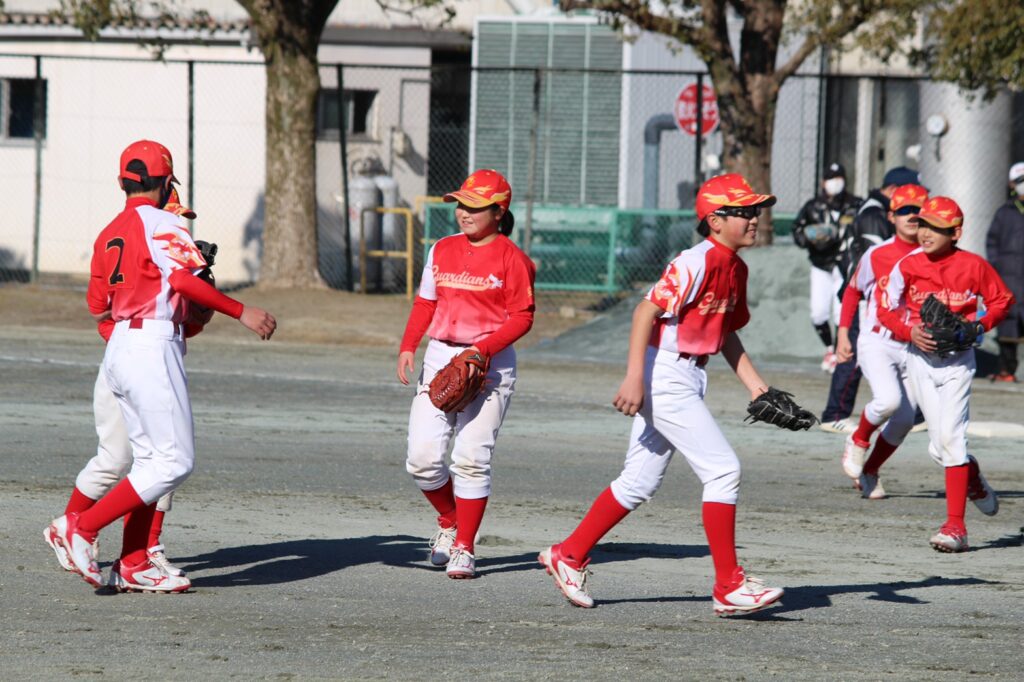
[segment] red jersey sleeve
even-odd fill
[[[516,248],[507,251],[505,301],[508,318],[498,329],[475,344],[485,355],[492,356],[509,346],[527,333],[532,327],[535,308],[534,288],[536,271],[534,263],[523,253]]]
[[[879,321],[892,332],[895,339],[905,342],[911,342],[911,328],[905,321],[906,316],[905,299],[905,288],[906,284],[904,266],[908,260],[904,259],[897,263],[891,272],[886,288],[879,296],[877,312]]]
[[[428,299],[418,295],[414,301],[400,346],[400,352],[415,352],[423,336],[429,327],[437,306],[437,300]]]
[[[854,284],[852,278],[850,283],[846,288],[842,300],[839,327],[850,328],[858,311],[859,304],[863,297],[862,292]]]
[[[1015,303],[1015,297],[992,266],[983,260],[979,260],[981,265],[979,274],[980,283],[978,289],[984,302],[986,311],[984,316],[978,320],[987,332],[996,327],[1006,318],[1010,310]]]

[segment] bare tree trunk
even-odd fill
[[[318,270],[316,223],[317,215],[315,188],[315,107],[320,84],[316,60],[304,55],[280,50],[267,60],[266,117],[266,194],[262,258],[260,283],[278,288],[323,286]]]

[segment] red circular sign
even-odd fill
[[[674,107],[674,116],[678,127],[685,133],[691,135],[696,135],[697,129],[697,85],[693,83],[684,87],[677,96]],[[702,132],[705,137],[717,129],[720,120],[717,99],[714,89],[711,85],[706,84],[702,85]]]

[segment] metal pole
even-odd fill
[[[696,101],[696,131],[694,171],[695,183],[695,189],[700,187],[703,181],[702,176],[702,164],[701,164],[703,136],[703,74],[697,74]]]
[[[351,218],[349,190],[347,146],[347,124],[344,100],[343,79],[343,65],[339,63],[336,67],[337,81],[337,96],[339,132],[340,157],[344,207],[343,226],[343,239],[345,258],[345,275],[346,291],[354,291],[352,250],[350,241],[351,229]]]
[[[188,94],[187,112],[188,132],[188,158],[187,165],[188,183],[187,187],[188,197],[188,206],[195,209],[196,205],[195,201],[194,184],[194,154],[195,150],[194,139],[195,124],[194,115],[195,102],[194,93],[194,62],[190,60],[187,64]],[[194,237],[194,226],[192,226],[193,234]]]
[[[44,117],[43,112],[44,102],[43,83],[41,69],[41,56],[37,55],[35,59],[35,96],[33,116],[33,126],[35,150],[35,167],[34,190],[35,197],[34,210],[32,267],[30,276],[33,283],[38,283],[39,275],[39,258],[41,219],[41,193],[42,175],[41,170]]]
[[[530,151],[529,156],[526,218],[523,236],[523,250],[528,257],[530,255],[532,236],[532,222],[534,199],[534,187],[535,183],[538,137],[541,79],[541,73],[539,69],[535,69],[534,73],[532,119],[530,135]]]

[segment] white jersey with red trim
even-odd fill
[[[534,264],[512,241],[502,235],[482,246],[473,246],[465,235],[459,234],[443,238],[433,245],[427,257],[419,290],[419,297],[438,302],[427,333],[431,338],[463,344],[473,344],[492,334],[514,313],[534,309]]]
[[[127,199],[125,209],[101,232],[94,245],[87,299],[90,311],[97,315],[109,309],[114,321],[137,318],[163,320],[179,323],[185,318],[187,300],[170,287],[168,280],[172,272],[186,268],[196,274],[207,265],[181,218],[169,212],[158,209],[152,200],[140,196]]]
[[[655,323],[650,343],[663,350],[694,355],[713,354],[720,350],[728,334],[745,326],[750,318],[746,297],[747,267],[734,251],[718,243],[712,237],[681,253],[667,266],[661,278],[649,291],[646,298],[666,312]]]
[[[880,301],[883,300],[892,270],[901,259],[918,248],[917,244],[903,241],[894,236],[869,248],[859,262],[853,278],[853,286],[864,294],[865,305],[861,313],[860,326],[861,330],[871,330],[880,325],[877,311]]]

